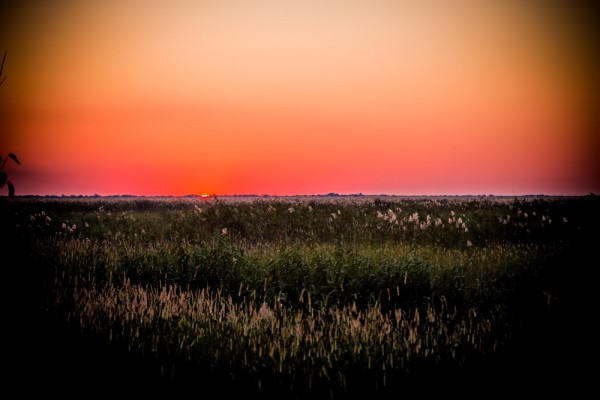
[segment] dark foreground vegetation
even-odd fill
[[[232,198],[0,198],[2,252],[6,382],[24,394],[38,392],[82,396],[95,394],[172,395],[183,392],[203,399],[211,394],[287,398],[395,398],[410,394],[454,393],[483,396],[527,391],[539,395],[567,389],[572,393],[585,390],[593,376],[587,362],[595,357],[596,269],[600,227],[599,200],[596,196],[504,198],[417,198],[360,196],[356,197]]]

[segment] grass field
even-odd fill
[[[596,346],[591,329],[596,311],[595,274],[600,233],[599,199],[594,195],[578,197],[432,197],[342,196],[168,198],[122,197],[107,198],[35,197],[0,198],[6,342],[8,379],[25,392],[41,384],[47,392],[67,393],[130,390],[135,394],[186,391],[203,397],[212,390],[249,397],[307,398],[398,397],[411,393],[464,393],[484,384],[491,393],[528,388],[534,393],[553,393],[557,389],[583,390],[592,375],[584,361],[591,357]]]

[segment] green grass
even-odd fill
[[[19,319],[28,319],[23,310],[31,311],[57,334],[83,340],[83,354],[95,354],[103,374],[115,364],[134,360],[144,386],[150,387],[158,382],[171,388],[209,386],[267,395],[345,397],[352,393],[399,394],[423,382],[450,377],[516,376],[534,367],[554,372],[546,362],[556,356],[562,372],[578,357],[570,342],[587,318],[589,266],[584,265],[599,237],[598,201],[594,196],[546,198],[415,198],[363,196],[359,197],[225,198],[204,200],[184,198],[0,198],[4,251],[12,289],[10,299],[26,296],[29,308],[16,308]],[[33,335],[41,344],[26,342],[43,353],[46,340]],[[97,347],[111,356],[97,357]]]

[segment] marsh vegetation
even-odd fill
[[[49,384],[59,388],[84,382],[101,386],[129,382],[153,391],[158,388],[206,390],[217,387],[226,392],[293,397],[347,397],[351,394],[395,395],[416,387],[423,393],[444,381],[459,386],[472,379],[527,380],[532,369],[549,379],[579,370],[576,340],[584,340],[587,312],[590,296],[586,288],[592,273],[587,263],[600,234],[597,197],[475,197],[309,196],[305,197],[126,198],[0,198],[4,267],[10,288],[5,304],[9,304],[22,367],[48,377]]]

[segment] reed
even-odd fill
[[[361,196],[338,198],[321,197],[185,199],[151,198],[86,199],[60,198],[3,198],[1,212],[4,233],[23,244],[11,250],[32,267],[42,313],[135,356],[152,361],[166,382],[228,382],[261,392],[342,395],[361,390],[398,390],[417,376],[435,376],[493,365],[503,355],[517,352],[549,325],[555,326],[565,316],[564,304],[572,304],[577,295],[564,261],[591,253],[591,243],[599,235],[596,197],[566,198],[406,198]]]

